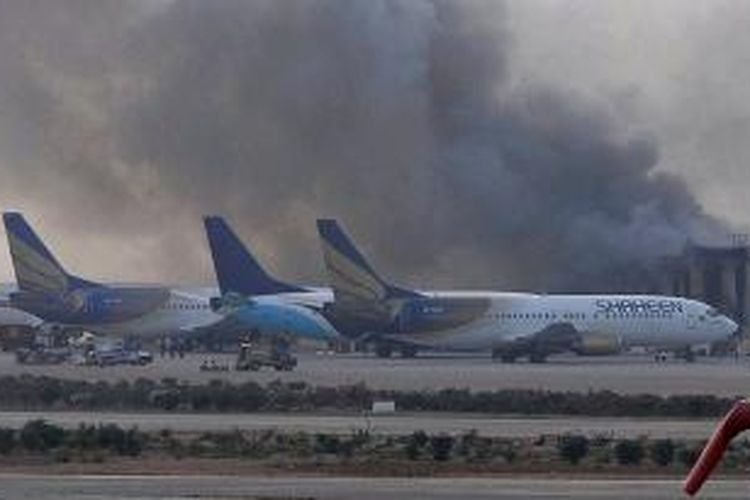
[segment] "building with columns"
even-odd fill
[[[692,298],[708,303],[734,319],[744,331],[750,309],[750,294],[748,294],[748,272],[750,268],[750,247],[743,245],[727,247],[716,247],[702,246],[689,243],[685,246],[682,255],[664,258],[662,262],[659,288],[661,293]]]

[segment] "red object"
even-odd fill
[[[731,440],[739,433],[750,428],[750,400],[739,400],[733,407],[718,426],[685,480],[683,488],[686,493],[692,496],[697,492],[708,478],[722,457]]]

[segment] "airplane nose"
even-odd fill
[[[320,337],[324,340],[333,340],[339,338],[340,336],[338,332],[325,318],[320,315],[316,315],[315,319],[318,324],[320,328]]]
[[[316,312],[302,308],[305,326],[302,329],[309,337],[321,340],[333,340],[339,336],[338,332],[333,327],[323,316]]]

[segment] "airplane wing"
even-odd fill
[[[583,336],[569,321],[551,324],[534,334],[516,338],[498,345],[493,352],[493,357],[498,357],[504,361],[511,362],[519,357],[528,355],[531,362],[542,362],[551,354],[576,350],[577,346],[581,344]]]

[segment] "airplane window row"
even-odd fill
[[[164,307],[164,309],[173,310],[206,310],[210,309],[209,304],[205,304],[201,303],[199,304],[181,303],[167,303]]]
[[[559,315],[556,313],[502,313],[495,316],[501,319],[537,319],[556,320],[560,316],[564,319],[585,319],[586,315],[583,313],[566,313]]]
[[[563,319],[585,319],[586,315],[583,313],[564,313],[563,315]]]
[[[561,318],[564,320],[584,320],[588,316],[584,313],[565,313],[561,314],[551,313],[502,313],[493,315],[496,318],[506,320],[531,319],[538,319],[555,320]],[[653,319],[672,318],[674,313],[662,312],[660,313],[623,313],[601,314],[594,314],[592,319],[605,319],[609,320],[616,319]]]
[[[670,313],[665,312],[661,313],[636,313],[604,314],[595,314],[593,319],[599,319],[603,317],[605,319],[653,319],[672,318],[674,314]]]

